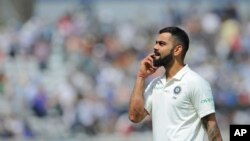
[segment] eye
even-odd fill
[[[162,46],[166,45],[166,43],[164,42],[159,42],[159,45]]]
[[[163,46],[167,44],[166,42],[162,41],[157,41],[154,43],[160,45],[158,46]]]

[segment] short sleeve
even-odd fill
[[[151,115],[152,109],[152,93],[153,85],[152,87],[153,82],[151,82],[147,87],[144,92],[144,107],[147,112]]]
[[[191,100],[199,117],[201,118],[207,115],[215,112],[214,100],[213,97],[211,87],[208,82],[202,79],[199,83],[195,84],[193,90],[193,92],[191,94]]]

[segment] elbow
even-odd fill
[[[133,115],[129,115],[129,120],[134,123],[138,123],[142,120],[140,120]]]

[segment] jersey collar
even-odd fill
[[[181,70],[176,73],[172,80],[181,80],[182,78],[186,73],[187,72],[190,70],[189,66],[186,64]],[[160,82],[164,85],[168,83],[166,80],[166,77],[164,73],[161,77],[160,75]]]
[[[189,66],[186,64],[181,70],[177,72],[173,78],[173,79],[177,80],[181,80],[184,75],[190,70]]]

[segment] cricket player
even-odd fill
[[[223,141],[216,120],[214,102],[210,84],[199,75],[191,69],[188,65],[184,63],[184,59],[189,47],[189,38],[185,31],[177,27],[167,27],[160,30],[154,46],[154,53],[152,53],[147,56],[141,61],[133,91],[131,95],[129,107],[129,119],[133,122],[137,123],[143,120],[148,115],[152,116],[153,136],[154,141],[203,141],[207,139],[210,141]],[[145,79],[156,71],[162,65],[165,69],[164,75],[158,77],[151,81],[145,90]]]

